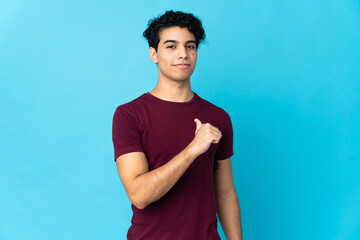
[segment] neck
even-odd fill
[[[187,102],[191,100],[193,98],[194,94],[191,89],[190,83],[190,79],[183,81],[160,81],[160,78],[156,86],[150,93],[156,97],[157,97],[163,100],[175,102]]]

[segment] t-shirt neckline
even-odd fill
[[[150,100],[163,103],[167,104],[178,105],[188,105],[194,102],[195,102],[198,97],[198,95],[194,92],[193,91],[194,95],[191,100],[190,100],[186,102],[176,102],[164,100],[157,97],[153,95],[149,92],[146,92],[145,94]]]

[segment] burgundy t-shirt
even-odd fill
[[[223,160],[233,156],[233,132],[230,117],[224,110],[201,98],[195,93],[193,98],[187,102],[172,102],[159,99],[148,92],[130,102],[119,106],[114,113],[112,134],[115,156],[115,160],[123,154],[131,152],[144,152],[147,158],[150,171],[164,165],[184,149],[194,139],[196,126],[194,119],[198,118],[202,123],[209,123],[217,127],[222,133],[222,138],[218,144],[211,144],[210,148],[203,154],[197,157],[184,173],[175,185],[160,199],[152,203],[142,210],[137,208],[132,203],[133,216],[131,222],[132,224],[127,233],[127,238],[133,240],[175,240],[179,239],[194,240],[220,240],[217,230],[217,222],[216,211],[217,205],[214,181],[214,160]]]

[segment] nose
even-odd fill
[[[187,59],[188,57],[188,52],[186,47],[184,46],[177,49],[179,49],[178,56],[178,58],[183,59]]]

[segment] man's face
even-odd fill
[[[160,41],[156,52],[154,48],[150,47],[149,52],[150,52],[150,56],[153,62],[158,64],[159,79],[174,81],[185,81],[190,79],[190,77],[194,70],[196,63],[197,57],[196,40],[194,35],[186,28],[181,28],[177,26],[162,29],[159,34],[160,36]]]

